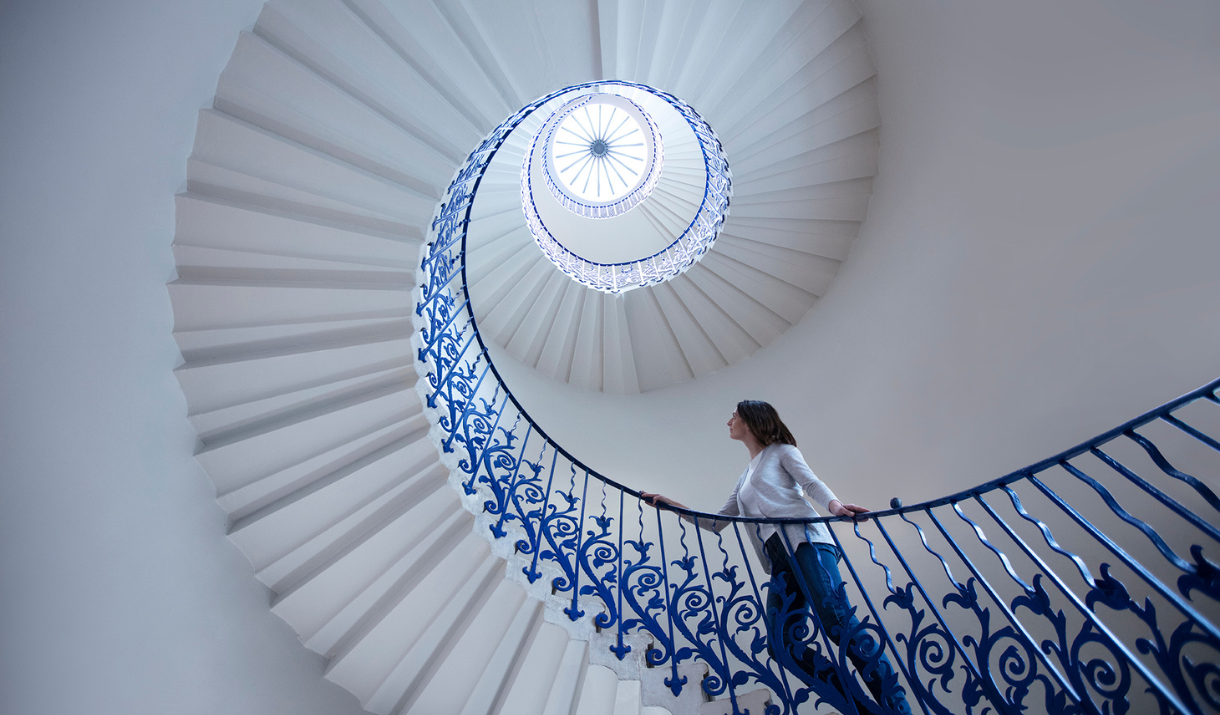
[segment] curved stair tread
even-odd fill
[[[744,2],[601,3],[537,14],[525,3],[352,0],[272,0],[237,43],[210,108],[201,110],[184,193],[176,197],[175,280],[168,285],[183,362],[176,370],[199,441],[197,458],[212,480],[232,538],[271,593],[271,607],[327,662],[326,676],[356,694],[372,713],[710,713],[696,686],[677,700],[637,655],[616,662],[587,621],[572,630],[554,601],[521,579],[519,562],[483,537],[488,525],[453,488],[453,458],[432,430],[416,370],[412,308],[419,251],[439,197],[473,145],[517,107],[555,88],[605,77],[626,77],[676,92],[706,113],[728,148],[738,190],[724,235],[704,261],[668,283],[611,297],[576,284],[546,262],[525,226],[520,207],[520,167],[546,106],[506,140],[472,210],[469,281],[481,327],[512,356],[561,381],[608,392],[639,392],[722,369],[770,343],[809,309],[847,253],[875,174],[878,124],[874,83],[859,29],[837,1],[788,2],[762,14]],[[657,231],[681,232],[703,197],[702,151],[680,131],[667,145],[666,170],[640,212]],[[472,683],[464,692],[445,686],[459,676]],[[691,665],[687,677],[697,683],[706,673]],[[761,67],[770,80],[747,81]],[[677,117],[661,113],[663,130]]]

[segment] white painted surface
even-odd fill
[[[659,487],[702,508],[717,506],[744,455],[718,431],[736,399],[757,395],[777,402],[816,470],[843,494],[929,496],[979,481],[1047,454],[1215,376],[1220,350],[1212,324],[1220,304],[1214,269],[1220,123],[1215,10],[1204,4],[1148,7],[1098,2],[1065,9],[1050,3],[992,7],[865,4],[865,22],[878,63],[884,127],[880,175],[860,238],[826,299],[786,335],[735,368],[650,395],[613,398],[560,386],[531,371],[508,377],[543,423],[570,451],[632,485]],[[206,104],[238,30],[252,23],[256,7],[169,8],[131,3],[101,11],[8,7],[1,16],[4,259],[0,264],[3,497],[0,501],[2,711],[358,713],[355,699],[318,678],[322,667],[270,613],[248,565],[222,537],[224,518],[191,455],[196,439],[169,371],[177,362],[164,283],[172,277],[172,193],[182,190],[195,110]],[[565,81],[520,41],[476,50],[509,73],[463,98],[428,146],[450,159],[512,107]],[[386,155],[362,176],[395,211],[367,207],[347,214],[365,228],[394,232],[416,217],[430,177],[408,177],[405,157]],[[623,687],[587,678],[582,644],[570,644],[549,676],[548,712],[570,712],[586,689],[612,705]],[[321,185],[273,186],[307,176],[244,177],[197,160],[192,175],[316,202],[319,215],[368,194],[320,197]],[[283,589],[278,611],[293,612],[296,577],[328,555],[300,539],[273,550],[261,577]],[[208,126],[266,158],[280,156],[282,142],[207,112]],[[412,19],[442,71],[472,61],[417,14]],[[572,334],[575,361],[603,381],[601,333]],[[365,615],[340,613],[310,646],[342,649]],[[454,20],[467,40],[500,26],[513,38],[523,37],[488,3],[479,17]],[[250,475],[235,473],[226,508],[255,515],[270,495],[248,493]],[[214,414],[194,416],[204,435],[237,419],[231,409],[263,410],[212,395]],[[394,681],[424,699],[444,701],[443,681],[417,669]],[[707,265],[724,270],[730,260],[785,269],[774,255],[721,239],[737,252]],[[650,69],[606,43],[601,60],[657,79],[668,65],[656,57]],[[736,88],[710,86],[695,68],[676,73],[676,86],[726,98]],[[349,554],[395,581],[406,566],[358,548]],[[797,295],[773,297],[775,314],[795,322],[805,310]],[[712,355],[689,324],[676,337],[694,357]],[[439,627],[453,630],[484,614],[458,608]],[[743,318],[761,344],[782,328]],[[449,653],[435,638],[426,643],[428,668]],[[253,324],[265,319],[235,301],[224,306]],[[822,278],[813,270],[789,277],[812,290]],[[393,130],[366,116],[367,140]],[[214,253],[198,266],[227,266],[230,254]],[[223,96],[257,103],[235,83]],[[291,300],[258,309],[302,310]],[[594,323],[609,313],[581,304]],[[846,246],[827,235],[827,256]],[[231,325],[221,346],[244,335]],[[351,353],[367,367],[379,356]]]
[[[879,172],[867,219],[829,293],[794,328],[737,366],[679,385],[632,396],[603,395],[559,386],[505,362],[506,379],[544,428],[586,463],[637,488],[659,490],[700,509],[718,508],[748,459],[723,426],[739,399],[770,399],[789,422],[811,467],[843,496],[878,508],[897,495],[910,503],[981,482],[1058,452],[1220,375],[1220,284],[1215,269],[1220,260],[1220,9],[1209,3],[1146,4],[1095,1],[1064,6],[1050,2],[992,4],[864,3],[865,25],[878,66],[883,128]]]
[[[239,30],[255,21],[259,2],[225,0],[190,4],[129,1],[94,4],[5,3],[0,10],[0,327],[0,627],[0,713],[199,714],[265,715],[274,712],[325,715],[360,714],[356,698],[321,677],[322,659],[303,648],[290,628],[268,610],[268,590],[254,579],[251,566],[224,535],[225,515],[215,504],[213,488],[192,455],[197,438],[171,371],[179,361],[165,285],[173,273],[174,193],[182,189],[197,109],[209,103]]]

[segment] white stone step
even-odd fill
[[[618,676],[611,670],[602,666],[594,665],[588,668],[584,678],[575,715],[615,715],[615,710],[619,681]]]
[[[240,431],[219,435],[212,441],[205,443],[196,456],[216,484],[218,493],[223,494],[341,446],[375,429],[400,423],[421,412],[416,392],[400,380],[391,380],[371,387],[367,391],[313,406],[308,410],[281,416],[261,424],[246,426]]]
[[[720,254],[763,272],[769,276],[796,287],[814,296],[821,296],[828,289],[840,262],[812,254],[740,238],[727,232],[720,238],[724,245],[718,247]]]
[[[534,324],[534,320],[545,320],[545,314],[552,305],[547,299],[552,287],[557,288],[559,276],[550,263],[544,260],[537,260],[509,294],[486,315],[481,324],[486,334],[500,344],[509,346],[525,327],[528,319],[533,318],[529,324]],[[532,337],[527,334],[524,339],[532,342]]]
[[[357,587],[353,596],[346,591],[338,598],[326,589],[326,584],[319,585],[326,597],[325,606],[340,605],[338,611],[328,608],[316,619],[316,613],[310,613],[310,629],[298,630],[307,646],[328,658],[334,658],[349,650],[364,636],[378,628],[383,618],[390,612],[436,569],[461,568],[464,563],[483,554],[470,539],[473,520],[465,510],[457,513],[447,512],[440,525],[427,531],[417,543],[404,542],[385,569],[375,573],[375,578],[366,585],[359,582],[344,586]],[[296,608],[302,612],[313,608],[312,599],[321,596],[303,593]],[[285,594],[286,603],[291,603],[292,594]],[[432,579],[443,583],[444,579]]]
[[[490,653],[487,664],[461,710],[461,715],[488,715],[500,710],[514,681],[519,677],[526,664],[527,650],[536,637],[542,622],[543,607],[541,603],[521,593],[520,603],[514,615],[497,612],[491,615],[507,624],[504,634],[494,652]],[[447,662],[448,669],[455,677],[469,676],[471,662],[458,655],[451,655]],[[475,623],[468,634],[468,640],[474,640],[476,654],[486,652],[489,641],[479,623]],[[511,582],[506,580],[501,583],[508,586]],[[491,604],[499,602],[493,597]],[[447,685],[448,689],[453,690],[452,685]]]
[[[410,370],[409,382],[414,382],[414,366],[409,364],[409,322],[406,318],[370,322],[352,327],[339,327],[298,334],[183,351],[186,362],[175,371],[191,402],[191,416],[206,415],[251,402],[283,396],[395,370]],[[342,371],[334,370],[336,363],[345,366]]]
[[[686,363],[695,377],[721,369],[729,364],[708,335],[705,327],[699,323],[698,316],[694,315],[671,281],[655,287],[653,294],[661,311],[681,350]]]
[[[390,280],[376,274],[338,275],[298,274],[280,280],[264,275],[252,280],[210,275],[177,279],[169,285],[170,296],[180,308],[175,317],[175,331],[190,331],[239,326],[378,318],[399,317],[408,314],[413,277],[397,276]]]
[[[197,411],[189,417],[199,436],[206,443],[214,441],[220,436],[232,434],[252,425],[258,425],[285,415],[296,414],[327,402],[362,393],[371,388],[393,382],[400,382],[413,385],[416,378],[414,365],[381,369],[344,379],[328,378],[326,383],[259,398],[247,396],[240,403],[207,411]],[[409,348],[400,342],[397,347],[403,351]],[[244,361],[243,365],[255,361]],[[334,355],[331,357],[350,357]],[[284,367],[296,367],[290,364]]]
[[[710,87],[702,100],[727,134],[739,122],[774,109],[777,104],[776,93],[794,85],[799,86],[825,73],[826,66],[833,66],[836,56],[828,50],[846,34],[863,39],[862,33],[848,33],[861,17],[850,0],[813,0],[806,2],[775,3],[774,11],[761,13],[733,54],[725,58],[726,69]]]
[[[660,306],[656,290],[635,290],[624,295],[625,310],[634,351],[638,355],[649,355],[653,359],[636,361],[636,366],[641,392],[695,377],[687,361],[677,338]]]
[[[395,236],[420,244],[424,235],[423,224],[416,218],[404,215],[392,207],[384,209],[359,200],[359,196],[344,196],[321,187],[282,184],[275,179],[256,176],[191,156],[188,160],[187,192],[210,200],[248,207],[253,210],[305,218],[325,223],[365,230],[371,233]]]
[[[543,348],[534,366],[541,372],[565,383],[569,380],[579,326],[579,322],[583,309],[583,301],[587,299],[590,292],[575,281],[569,281],[566,285],[550,331],[547,334]]]
[[[488,557],[478,567],[472,576],[466,579],[444,604],[434,617],[428,620],[426,627],[365,703],[366,708],[379,715],[391,715],[412,710],[418,700],[426,691],[435,694],[436,690],[428,688],[448,651],[471,630],[472,624],[496,591],[513,587],[499,577],[502,563],[494,557]],[[501,619],[494,619],[498,627],[504,625]],[[426,706],[421,711],[429,711]],[[474,672],[481,670],[476,666]]]
[[[357,628],[338,644],[326,672],[327,677],[355,694],[368,710],[384,715],[395,710],[401,697],[427,681],[427,664],[454,629],[459,626],[493,585],[499,561],[488,554],[487,543],[479,536],[469,533],[459,545],[407,590],[404,586],[366,613]]]
[[[375,423],[364,432],[333,448],[319,452],[277,471],[273,471],[258,478],[219,494],[217,500],[228,513],[231,523],[236,523],[279,500],[328,478],[347,466],[365,458],[369,455],[401,440],[426,435],[427,422],[421,411],[385,425]]]
[[[518,656],[515,665],[518,669],[501,701],[499,715],[538,715],[545,711],[553,690],[559,683],[564,656],[569,647],[583,648],[584,643],[580,641],[570,641],[564,628],[540,620],[535,626],[535,631],[525,650]],[[571,714],[569,709],[564,715]],[[568,701],[570,707],[571,699],[570,695]]]
[[[748,692],[739,692],[732,697],[727,696],[701,705],[698,711],[699,715],[734,715],[738,713],[742,715],[765,715],[766,706],[772,701],[772,693],[765,689],[761,689]]]
[[[445,479],[427,440],[409,435],[343,467],[235,522],[229,535],[249,557],[265,583],[278,584],[294,571],[346,538],[351,538],[396,510],[406,509],[441,486]]]
[[[469,148],[497,123],[507,107],[483,106],[485,100],[456,91],[445,78],[428,73],[436,68],[423,50],[411,55],[404,52],[407,48],[394,42],[385,28],[365,23],[365,15],[336,0],[296,0],[292,2],[272,2],[265,6],[253,31],[330,81],[411,131],[425,137],[455,161],[461,161]],[[419,28],[427,21],[418,15],[414,27]]]
[[[758,301],[792,325],[796,324],[812,305],[816,296],[777,279],[761,270],[729,256],[722,251],[714,251],[705,256],[701,264],[717,275],[755,297]]]
[[[354,547],[343,551],[317,569],[306,574],[293,583],[277,590],[271,609],[291,625],[305,642],[309,642],[350,605],[397,569],[402,569],[421,545],[434,549],[446,542],[445,533],[454,544],[469,532],[470,516],[464,511],[452,490],[441,488],[423,499],[414,507],[393,518]]]
[[[351,264],[407,269],[413,268],[420,241],[389,234],[381,234],[306,217],[262,210],[188,192],[175,197],[176,219],[175,245],[198,246],[276,256],[309,258],[338,261]]]
[[[291,188],[333,198],[354,206],[372,209],[417,225],[429,220],[439,195],[418,190],[370,173],[366,170],[216,110],[200,110],[192,158],[236,172]]]
[[[469,282],[483,334],[544,374],[585,388],[618,393],[655,389],[741,361],[797,323],[829,285],[864,216],[877,163],[879,113],[864,34],[849,0],[781,0],[764,6],[739,0],[569,4],[541,14],[527,0],[273,0],[235,47],[211,109],[202,110],[184,193],[178,197],[174,253],[179,275],[169,288],[184,363],[176,370],[201,444],[198,459],[213,481],[236,542],[272,593],[272,607],[328,665],[326,673],[376,713],[694,715],[723,705],[702,702],[703,664],[683,663],[688,685],[677,700],[663,685],[663,670],[641,667],[642,642],[625,661],[616,661],[587,620],[563,627],[544,621],[545,587],[528,592],[504,576],[506,543],[487,544],[485,519],[471,515],[451,487],[417,393],[410,339],[417,250],[452,172],[486,133],[525,103],[565,85],[607,77],[647,82],[691,102],[720,134],[733,167],[735,196],[724,234],[700,264],[672,282],[611,297],[578,285],[550,267],[525,228],[519,200],[520,168],[531,137],[560,99],[534,113],[502,144],[471,213]],[[703,196],[702,152],[677,113],[653,111],[666,140],[665,172],[634,218],[642,229],[676,235],[685,229]]]
[[[857,25],[851,30],[838,37],[815,59],[781,85],[774,87],[764,84],[749,93],[749,112],[745,110],[745,98],[734,99],[726,108],[733,112],[729,121],[719,122],[713,126],[723,125],[723,141],[734,144],[753,141],[764,135],[768,129],[778,128],[873,76],[875,71],[868,53],[866,38]],[[710,112],[710,118],[719,119],[718,113]],[[790,101],[798,95],[801,101]]]
[[[281,51],[257,35],[243,32],[219,83],[214,108],[293,140],[316,151],[336,157],[373,174],[429,195],[440,195],[463,155],[458,149],[432,131],[420,128],[421,124],[386,115]],[[477,141],[472,134],[469,143]]]
[[[592,6],[581,3],[562,3],[548,6],[546,11],[540,11],[529,0],[499,0],[473,3],[462,8],[466,12],[452,10],[454,23],[464,43],[483,58],[483,66],[493,65],[500,74],[499,81],[512,90],[503,92],[516,100],[513,111],[530,101],[562,87],[598,78],[594,59]],[[580,27],[585,31],[572,31]]]
[[[538,292],[537,298],[505,346],[508,353],[527,365],[534,366],[538,363],[549,335],[555,329],[555,322],[560,310],[565,291],[572,282],[567,276],[557,271],[551,271],[542,290]]]

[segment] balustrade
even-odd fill
[[[490,360],[465,293],[465,229],[483,171],[512,128],[556,94],[521,109],[472,153],[439,206],[420,269],[415,340],[423,390],[456,484],[487,538],[507,556],[515,577],[556,604],[573,624],[592,623],[594,646],[641,668],[662,669],[674,696],[696,687],[709,698],[728,697],[738,713],[738,695],[764,687],[773,693],[768,715],[831,709],[844,713],[891,713],[904,696],[913,713],[1220,713],[1220,575],[1216,563],[1220,500],[1208,484],[1220,471],[1218,380],[1068,451],[967,491],[907,507],[897,502],[857,523],[824,518],[839,549],[854,625],[828,631],[813,612],[804,612],[764,574],[749,542],[766,521],[648,507],[634,490],[588,468],[549,437],[520,406]],[[707,665],[706,678],[693,683],[678,670],[690,661]],[[1186,463],[1208,470],[1205,480],[1187,472]],[[880,667],[883,653],[893,667]]]

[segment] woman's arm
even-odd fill
[[[797,448],[793,446],[787,446],[780,453],[781,464],[800,486],[807,496],[817,503],[825,504],[828,512],[832,515],[856,520],[857,515],[867,513],[869,509],[853,504],[843,504],[832,492],[810,469]]]
[[[690,508],[670,498],[664,496],[658,493],[641,492],[640,495],[643,500],[651,506],[658,507],[658,504],[663,504],[685,509]]]
[[[661,505],[667,505],[689,510],[689,507],[663,495],[656,493],[641,492],[641,498],[650,505],[662,509]],[[694,518],[685,514],[678,514],[682,518],[696,524],[701,528],[708,529],[719,533],[732,522],[716,520],[701,520],[697,523]],[[717,513],[722,515],[731,516],[739,515],[737,500],[737,488],[736,486],[727,501]]]
[[[869,509],[853,504],[844,504],[837,499],[833,499],[828,504],[828,509],[832,515],[848,518],[856,519],[856,515],[868,513]]]

